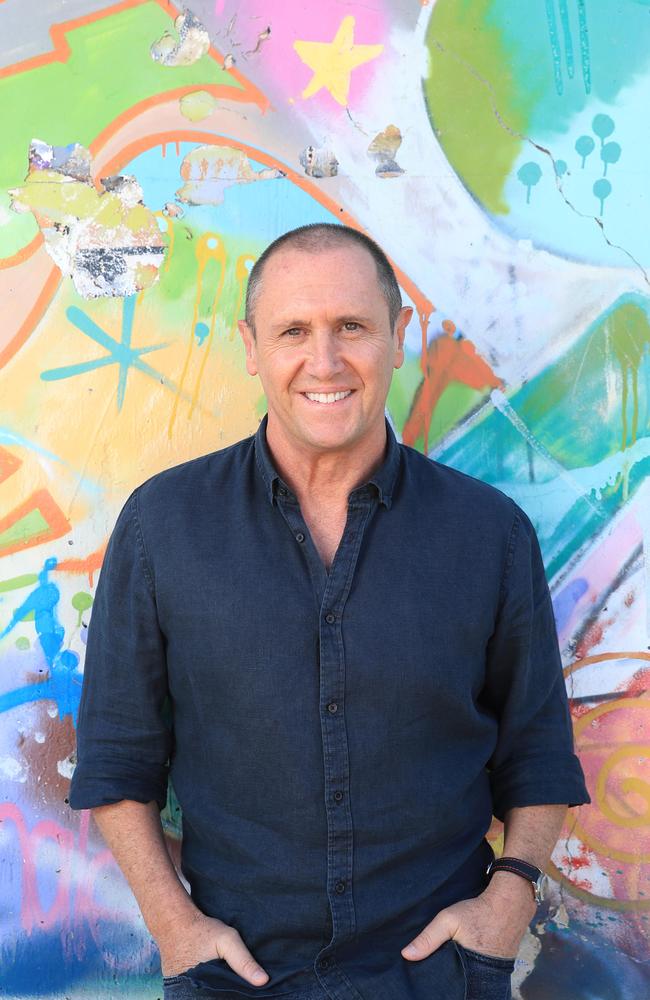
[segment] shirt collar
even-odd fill
[[[380,503],[390,510],[400,464],[400,448],[389,422],[386,419],[387,446],[383,462],[364,485],[373,484],[377,490]],[[266,437],[268,414],[262,419],[254,438],[256,461],[264,482],[269,502],[273,503],[279,489],[290,491],[279,475],[274,465]],[[365,489],[362,485],[359,490]]]

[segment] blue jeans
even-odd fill
[[[465,1000],[511,1000],[511,975],[514,969],[515,959],[507,959],[486,955],[466,948],[454,942],[462,963],[465,976]]]
[[[464,976],[464,1000],[511,1000],[511,975],[514,968],[514,960],[490,956],[467,949],[453,942],[460,959]],[[163,1000],[194,1000],[198,998],[226,1000],[240,1000],[245,994],[236,991],[214,993],[194,985],[191,980],[184,975],[180,975],[163,979]],[[294,994],[284,994],[291,1000],[326,1000],[325,992],[318,987],[316,992],[306,993],[301,998]],[[432,997],[428,1000],[447,1000],[446,997]],[[282,994],[278,994],[278,1000],[281,1000]],[[260,997],[265,995],[260,991]]]

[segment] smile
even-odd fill
[[[305,392],[304,395],[312,402],[329,404],[337,402],[346,398],[351,395],[352,390],[346,390],[346,391],[327,393],[315,393]]]

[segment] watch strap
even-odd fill
[[[517,875],[530,882],[536,903],[542,902],[542,887],[544,876],[543,871],[537,867],[521,859],[509,857],[501,857],[492,861],[488,866],[485,873],[490,877],[497,871],[506,871]]]

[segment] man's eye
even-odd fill
[[[349,331],[353,332],[360,328],[360,324],[353,321],[349,321],[344,324],[344,328]]]
[[[299,336],[302,332],[302,328],[291,328],[283,332],[285,336],[294,337]]]

